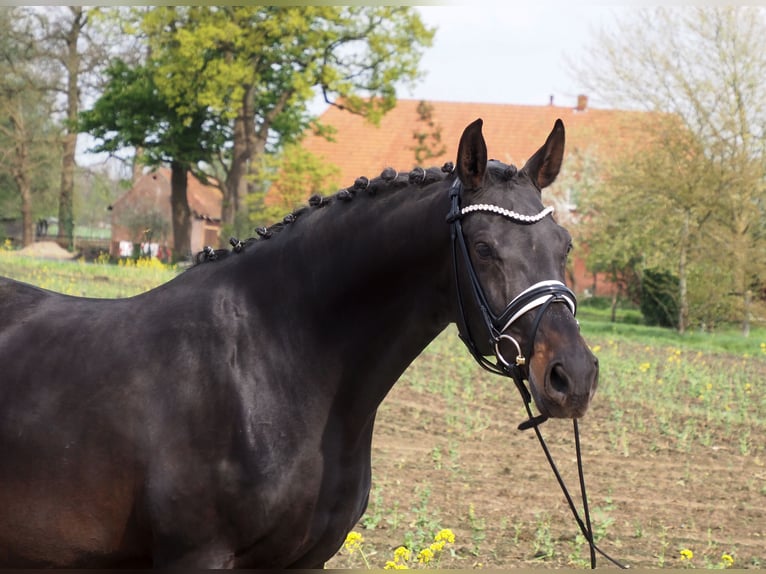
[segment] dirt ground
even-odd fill
[[[521,432],[515,428],[523,418],[517,391],[507,381],[496,383],[505,386],[495,401],[484,401],[478,409],[467,403],[464,409],[482,423],[468,430],[449,424],[444,402],[401,384],[395,386],[379,412],[373,446],[373,489],[367,516],[356,529],[364,538],[363,548],[372,567],[382,567],[408,535],[450,527],[457,537],[451,553],[443,553],[439,568],[532,568],[589,567],[587,549],[532,430]],[[714,440],[709,448],[696,448],[682,453],[669,441],[652,435],[652,413],[647,410],[648,430],[645,437],[632,436],[629,454],[613,448],[606,439],[602,424],[611,414],[597,396],[591,409],[580,425],[587,487],[597,540],[603,551],[633,568],[723,567],[762,568],[766,565],[766,464],[759,456],[741,455],[737,446]],[[540,428],[576,501],[579,495],[571,421],[548,421]],[[330,568],[365,567],[359,556],[342,550],[326,567]],[[599,568],[612,565],[598,557]],[[429,544],[425,534],[420,544]]]
[[[38,241],[20,250],[19,253],[25,255],[44,259],[67,260],[75,258],[78,255],[63,248],[53,241]]]

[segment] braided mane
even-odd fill
[[[284,216],[283,220],[266,227],[255,228],[256,236],[242,241],[235,237],[230,238],[231,249],[217,249],[207,246],[194,257],[195,264],[217,261],[227,257],[234,253],[239,253],[252,244],[270,238],[295,221],[310,210],[323,208],[335,202],[349,202],[361,192],[371,196],[386,190],[396,190],[412,185],[424,187],[443,180],[454,172],[454,163],[448,162],[441,167],[425,168],[417,167],[407,173],[400,173],[390,167],[383,170],[379,176],[370,180],[364,176],[357,178],[352,186],[340,190],[330,196],[313,195],[308,200],[308,205],[303,206]],[[490,172],[500,179],[508,181],[514,178],[519,172],[514,165],[508,165],[496,160],[489,160]]]
[[[364,176],[357,178],[352,186],[342,189],[330,196],[313,195],[308,200],[308,205],[303,206],[288,214],[279,222],[275,223],[268,227],[260,227],[255,230],[257,236],[241,241],[233,236],[229,239],[232,249],[217,249],[207,246],[194,257],[195,264],[217,261],[225,258],[234,253],[239,253],[254,243],[270,238],[295,221],[310,210],[323,208],[335,202],[347,202],[353,200],[358,194],[365,193],[370,196],[374,196],[378,193],[387,190],[395,190],[411,185],[417,185],[423,187],[446,179],[454,170],[453,162],[447,162],[441,168],[435,167],[426,169],[418,167],[407,173],[400,173],[390,167],[383,170],[380,175],[371,180]]]

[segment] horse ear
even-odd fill
[[[552,130],[545,143],[526,163],[523,169],[536,184],[542,189],[553,183],[559,173],[563,158],[565,142],[565,134],[564,125],[561,119],[557,119]]]
[[[481,187],[487,167],[487,148],[482,133],[483,120],[479,118],[465,128],[459,143],[457,162],[457,175],[465,187],[469,189],[477,189]]]

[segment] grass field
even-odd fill
[[[592,408],[582,422],[584,457],[596,535],[605,551],[637,568],[757,568],[766,566],[766,342],[766,330],[760,326],[745,340],[734,327],[713,334],[691,333],[682,337],[671,331],[629,323],[612,324],[584,304],[580,318],[583,332],[601,362],[600,385]],[[413,363],[386,399],[378,413],[373,450],[373,486],[368,510],[356,528],[364,540],[340,551],[327,567],[382,567],[403,543],[414,551],[408,563],[417,566],[417,551],[428,547],[441,529],[450,528],[457,538],[430,562],[444,568],[587,567],[587,546],[580,535],[532,435],[515,430],[524,413],[514,385],[478,369],[450,327]],[[149,264],[137,267],[39,261],[0,251],[0,274],[71,294],[98,297],[130,296],[170,279],[179,271]],[[570,426],[564,421],[548,421],[542,429],[570,487],[577,491]]]
[[[106,263],[87,263],[81,260],[75,261],[67,261],[49,260],[23,256],[6,249],[0,249],[0,275],[26,282],[46,289],[71,295],[104,298],[126,297],[138,294],[168,281],[180,272],[174,267],[164,265],[155,260],[145,260],[131,261],[121,265],[114,265]]]

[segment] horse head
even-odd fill
[[[572,246],[570,234],[553,219],[552,208],[544,208],[541,190],[553,183],[561,167],[565,139],[563,123],[558,119],[543,146],[519,169],[488,158],[480,119],[466,127],[460,141],[456,168],[457,176],[451,192],[453,204],[449,219],[453,226],[453,249],[457,279],[459,325],[463,339],[481,364],[490,365],[483,357],[496,355],[498,371],[519,373],[518,384],[522,378],[527,379],[536,404],[544,417],[579,418],[585,413],[597,387],[598,361],[581,336],[575,316],[576,297],[565,285],[566,258]]]

